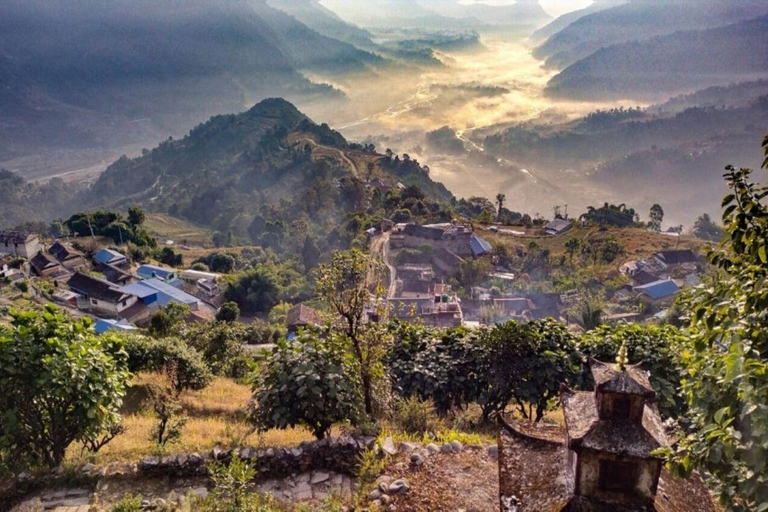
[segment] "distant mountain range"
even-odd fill
[[[268,4],[287,13],[303,24],[325,36],[334,38],[354,45],[360,48],[368,49],[376,47],[371,40],[371,34],[366,30],[345,21],[332,11],[324,6],[319,0],[267,0]]]
[[[582,18],[591,14],[625,3],[628,0],[595,0],[592,4],[584,8],[569,12],[559,16],[543,27],[537,30],[529,37],[529,41],[536,46],[540,45],[559,32],[565,29],[570,25]]]
[[[545,93],[554,96],[588,100],[613,99],[665,99],[673,95],[692,91],[713,85],[724,85],[735,82],[768,77],[768,15],[759,18],[712,29],[680,32],[643,41],[615,45],[602,49],[566,68],[549,82]]]
[[[313,30],[287,14],[268,5],[264,0],[230,0],[224,3],[211,0],[139,0],[116,2],[109,0],[10,0],[0,3],[0,160],[48,147],[88,147],[119,146],[158,138],[159,133],[175,133],[180,126],[189,126],[222,111],[238,111],[247,104],[264,97],[280,95],[291,99],[342,98],[342,94],[326,85],[313,83],[301,74],[305,70],[326,75],[367,70],[384,63],[380,57]]]
[[[629,2],[581,17],[550,37],[534,51],[534,56],[545,61],[548,68],[564,69],[600,50],[617,44],[647,40],[679,31],[701,30],[728,25],[741,21],[754,18],[768,13],[768,5],[765,1],[749,0],[629,0]]]

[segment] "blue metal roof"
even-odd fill
[[[488,242],[476,235],[472,235],[470,242],[471,248],[473,253],[475,257],[492,252],[492,246]]]
[[[97,334],[102,334],[110,330],[127,331],[133,331],[138,329],[124,320],[99,319],[94,325],[94,329]]]
[[[115,260],[123,259],[127,259],[124,255],[116,251],[108,249],[102,249],[94,255],[94,259],[100,263],[107,264]]]
[[[138,282],[121,288],[121,291],[137,296],[142,300],[152,296],[158,294],[157,290],[151,287],[147,286],[142,282]]]
[[[150,277],[154,276],[166,279],[171,275],[176,273],[175,269],[171,269],[153,265],[145,264],[140,266],[137,270],[137,274],[142,277],[146,276]]]
[[[170,302],[176,302],[189,305],[195,304],[199,302],[199,299],[169,284],[157,279],[150,279],[135,284],[146,286],[155,290],[158,292],[158,302],[164,306]]]
[[[671,280],[660,280],[645,285],[636,287],[635,290],[645,293],[652,299],[654,300],[670,296],[680,291],[680,288]]]

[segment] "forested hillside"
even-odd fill
[[[334,38],[354,45],[360,48],[371,48],[375,45],[371,40],[371,33],[343,20],[332,11],[324,6],[319,0],[268,0],[268,4],[292,16],[305,25],[325,36]]]
[[[664,2],[656,0],[633,0],[628,3],[607,9],[581,18],[551,37],[534,52],[535,57],[546,60],[548,67],[563,69],[603,48],[613,45],[633,41],[643,41],[658,36],[671,34],[678,31],[697,30],[722,26],[766,14],[768,7],[762,2],[749,0],[736,2],[729,0],[675,0]]]
[[[680,32],[642,42],[632,42],[603,49],[565,69],[549,82],[546,92],[554,96],[592,100],[629,98],[656,99],[713,85],[724,85],[737,80],[747,80],[768,75],[768,15],[757,19],[745,21],[724,27],[697,31]]]
[[[540,45],[559,32],[563,30],[573,23],[588,15],[607,9],[614,6],[623,4],[627,0],[595,0],[592,4],[584,8],[565,13],[536,31],[529,37],[529,41],[536,45]]]
[[[445,201],[452,197],[445,187],[432,181],[423,167],[406,156],[402,160],[377,154],[372,147],[350,144],[338,133],[326,125],[317,125],[284,99],[268,99],[241,114],[217,116],[191,130],[188,136],[180,140],[166,140],[156,148],[135,159],[121,158],[106,170],[88,193],[88,204],[118,207],[140,204],[152,211],[164,212],[260,245],[280,251],[299,251],[307,236],[330,248],[344,247],[361,232],[362,224],[356,223],[347,232],[345,224],[351,214],[367,210],[373,201],[363,181],[374,176],[393,185],[400,181],[404,186],[416,185],[421,191],[422,199]],[[386,207],[380,195],[382,213],[399,208],[397,200],[391,200]]]

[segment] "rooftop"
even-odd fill
[[[680,289],[674,281],[670,280],[659,280],[651,283],[634,287],[635,290],[647,295],[654,300],[663,298],[674,295],[680,291]]]
[[[22,244],[29,240],[37,237],[37,235],[22,231],[0,230],[0,243],[7,244]]]
[[[593,359],[591,362],[591,371],[596,384],[596,389],[606,393],[615,393],[639,395],[646,397],[648,399],[653,399],[656,394],[649,380],[647,373],[641,369],[640,365],[626,365],[624,371],[616,371],[615,365],[602,362]]]
[[[171,302],[179,303],[189,305],[197,304],[199,299],[183,291],[156,278],[152,278],[127,286],[121,289],[143,298],[151,295],[153,289],[157,296],[157,300],[160,305],[164,306]],[[145,296],[139,295],[141,292]]]
[[[53,245],[50,246],[49,251],[57,260],[62,261],[83,256],[83,253],[76,250],[71,247],[60,242],[56,241]]]
[[[656,257],[665,263],[674,265],[688,263],[693,263],[697,261],[697,258],[691,249],[683,249],[681,250],[667,250],[661,251],[655,254]]]
[[[119,302],[131,294],[121,290],[111,283],[77,271],[68,282],[69,287],[73,290],[92,298],[108,302],[115,303]]]
[[[288,327],[292,327],[314,325],[321,325],[321,322],[319,314],[315,309],[303,304],[298,304],[289,310],[286,317],[286,324]]]
[[[470,244],[473,254],[475,257],[483,255],[491,252],[492,248],[491,244],[477,235],[472,235],[470,240]]]
[[[114,250],[104,248],[100,250],[94,255],[94,259],[100,263],[105,264],[113,263],[113,262],[127,259],[126,256]]]

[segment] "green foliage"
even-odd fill
[[[217,323],[192,326],[183,333],[183,337],[190,346],[202,354],[204,360],[215,374],[235,378],[240,378],[246,375],[248,368],[247,357],[243,346],[250,341],[251,332],[248,326],[239,323],[225,322],[215,322]]]
[[[121,500],[114,506],[110,510],[110,512],[140,512],[142,509],[142,497],[143,496],[139,495],[128,494],[123,496]]]
[[[580,220],[594,223],[603,226],[610,225],[620,227],[627,227],[636,224],[636,213],[634,209],[628,208],[624,204],[616,205],[606,203],[598,208],[589,205],[587,212],[581,215]]]
[[[11,327],[0,327],[0,390],[0,452],[5,450],[28,458],[30,462],[55,467],[62,462],[67,448],[73,441],[99,438],[110,426],[119,423],[118,413],[130,374],[127,368],[127,355],[120,340],[110,335],[98,336],[91,330],[89,320],[72,321],[53,306],[47,306],[44,312],[12,312]]]
[[[160,338],[173,335],[181,326],[185,319],[189,316],[190,312],[189,306],[182,304],[171,302],[154,314],[150,321],[149,332],[152,336]]]
[[[677,364],[675,355],[680,349],[685,340],[684,336],[676,327],[633,324],[614,326],[601,326],[583,336],[581,343],[581,351],[588,357],[607,362],[615,360],[622,344],[626,344],[628,357],[631,364],[641,363],[642,369],[650,373],[650,381],[657,394],[657,403],[662,414],[666,417],[677,417],[685,412],[684,397],[678,392],[683,375]]]
[[[340,340],[348,344],[348,349],[353,356],[355,369],[362,387],[366,415],[370,417],[374,415],[374,387],[384,382],[384,370],[383,359],[386,353],[389,339],[386,330],[383,326],[387,319],[388,307],[382,304],[382,299],[385,292],[381,284],[381,265],[360,250],[354,249],[348,251],[334,253],[330,264],[321,264],[315,274],[318,294],[331,308],[336,315],[336,321],[332,322],[331,327],[343,336]],[[375,313],[379,318],[379,322],[365,322],[365,315],[370,304],[377,304]]]
[[[231,282],[225,292],[225,296],[228,301],[232,301],[238,304],[241,310],[249,314],[269,312],[274,305],[278,303],[280,296],[280,285],[277,277],[271,268],[264,265],[260,265],[236,276]]]
[[[485,418],[492,412],[502,412],[507,405],[514,400],[522,417],[539,422],[559,392],[560,384],[580,387],[583,379],[584,357],[578,349],[578,339],[569,332],[564,324],[549,319],[521,324],[514,322],[500,324],[489,330],[483,340],[487,352],[486,373],[488,381],[487,388],[479,399]]]
[[[236,322],[239,318],[240,314],[240,310],[238,305],[234,302],[225,302],[218,311],[216,315],[216,320],[223,322]]]
[[[195,263],[201,263],[206,266],[205,271],[209,271],[219,273],[231,273],[236,269],[237,261],[236,255],[220,252],[214,252],[195,261]]]
[[[208,471],[214,486],[211,492],[202,503],[196,504],[202,512],[271,512],[279,510],[277,503],[270,495],[265,497],[249,491],[249,487],[258,472],[249,464],[241,459],[234,453],[230,464],[214,461],[208,465]]]
[[[156,247],[156,242],[143,226],[144,212],[133,206],[129,211],[129,215],[127,219],[121,214],[116,212],[99,210],[94,212],[84,212],[73,215],[64,222],[64,226],[75,236],[88,237],[92,235],[109,237],[117,244],[124,244],[130,242],[139,247],[143,246]]]
[[[705,213],[698,217],[694,224],[692,232],[695,237],[710,241],[717,242],[723,238],[723,228],[714,222],[709,215]]]
[[[736,169],[729,166],[725,177],[732,192],[723,199],[723,220],[726,236],[719,249],[709,253],[709,261],[718,269],[718,275],[708,286],[697,289],[686,302],[685,307],[692,315],[688,330],[690,337],[678,353],[679,363],[685,369],[682,388],[687,399],[693,427],[681,441],[672,461],[676,472],[686,475],[698,467],[712,475],[718,484],[720,499],[728,510],[741,512],[768,510],[768,373],[768,227],[768,209],[762,201],[768,194],[768,188],[750,182],[751,169]],[[768,136],[764,143],[768,157]]]
[[[440,421],[436,414],[434,406],[431,402],[421,399],[415,396],[400,400],[397,404],[395,417],[395,421],[400,430],[412,434],[422,435],[432,432],[438,432],[440,425]]]
[[[301,331],[299,337],[291,343],[280,340],[254,379],[254,391],[257,404],[251,416],[258,428],[265,430],[273,428],[282,429],[302,425],[310,429],[318,439],[325,437],[334,423],[347,421],[356,422],[359,416],[360,403],[359,384],[356,375],[350,371],[343,344],[333,335],[327,339],[320,339],[317,333],[310,331]]]
[[[660,232],[661,230],[664,213],[662,208],[659,204],[655,204],[651,207],[649,216],[650,220],[649,222],[649,226],[653,231]]]
[[[177,391],[188,390],[199,390],[205,388],[210,382],[212,377],[209,367],[203,359],[201,353],[177,338],[168,338],[158,339],[134,335],[122,335],[128,357],[129,369],[133,372],[149,371],[154,372],[161,372],[170,364],[175,365],[175,371],[173,385]]]
[[[158,260],[163,264],[167,265],[171,267],[181,267],[183,264],[183,256],[176,252],[172,248],[168,247],[163,247],[160,251],[158,256]]]
[[[394,389],[403,397],[416,397],[433,402],[438,412],[444,414],[454,407],[464,407],[479,398],[486,385],[485,365],[487,360],[485,347],[480,343],[480,333],[461,329],[447,331],[410,324],[397,322],[393,324],[394,343],[386,358],[388,370],[393,382]]]

